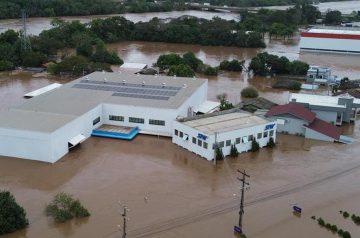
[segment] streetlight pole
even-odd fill
[[[123,233],[122,238],[126,238],[127,234],[127,208],[125,205],[123,211],[122,217],[123,215]]]

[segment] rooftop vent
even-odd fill
[[[183,84],[183,88],[186,88],[187,86],[187,84]]]
[[[107,78],[104,78],[103,81],[105,84],[107,82]]]
[[[153,75],[156,77],[159,75],[157,74]]]
[[[163,89],[166,85],[166,83],[162,83],[162,84]]]
[[[85,78],[86,81],[89,81],[89,77],[87,75]]]
[[[122,80],[122,82],[125,86],[126,83],[126,80]]]
[[[196,80],[196,78],[197,77],[193,76],[193,80]]]
[[[173,75],[174,78],[176,78],[176,75]]]
[[[142,84],[142,86],[145,86],[145,81],[143,81]]]

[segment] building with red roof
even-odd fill
[[[341,136],[342,130],[338,127],[334,125],[323,120],[317,118],[315,113],[304,107],[304,105],[296,103],[291,103],[284,105],[280,105],[272,107],[265,115],[265,116],[277,121],[277,132],[296,135],[303,136],[306,138],[312,139],[332,142],[337,141],[341,141]]]

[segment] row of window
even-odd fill
[[[235,144],[246,143],[250,142],[255,138],[254,135],[248,135],[250,136],[239,137],[235,139]],[[266,131],[262,133],[258,133],[256,136],[257,139],[260,139],[274,136],[274,130],[269,130],[271,131]],[[223,148],[224,146],[228,147],[231,146],[232,143],[231,140],[227,140],[224,142],[225,141],[218,142],[220,148]]]
[[[132,123],[144,124],[145,123],[145,119],[143,118],[129,117],[129,122]],[[149,124],[154,125],[165,126],[165,122],[166,121],[162,120],[149,119]],[[109,115],[109,120],[114,121],[122,121],[122,122],[126,119],[123,116]]]
[[[200,139],[193,137],[192,138],[192,143],[199,146],[205,148],[203,149],[208,149],[208,143]],[[181,131],[178,131],[176,128],[174,132],[175,136],[179,136],[181,138],[185,140],[189,140],[189,136]]]

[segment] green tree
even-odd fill
[[[191,77],[195,76],[195,73],[190,66],[184,64],[180,64],[178,65],[172,65],[169,69],[168,75],[170,76],[187,77]]]
[[[16,203],[14,196],[9,192],[7,191],[1,191],[0,194],[0,235],[2,235],[16,231],[24,228],[28,225],[28,221],[26,217],[26,213],[24,209]]]
[[[325,18],[324,22],[327,24],[340,25],[342,22],[342,15],[340,11],[336,10],[335,11],[331,11],[327,12]]]
[[[254,152],[261,150],[260,149],[259,143],[254,139],[256,138],[253,138],[251,146],[251,151]]]
[[[106,49],[105,44],[101,41],[100,41],[96,44],[96,48],[95,53],[91,56],[91,60],[94,62],[103,63],[114,64],[121,65],[123,64],[123,60],[114,52],[110,52]]]
[[[231,147],[230,152],[230,156],[232,157],[236,157],[240,154],[239,153],[237,149],[235,144],[232,144]]]
[[[8,61],[0,60],[0,71],[9,71],[13,69],[14,69],[14,65],[13,63]]]
[[[221,62],[219,68],[222,70],[233,71],[237,71],[241,72],[243,69],[243,67],[244,61],[239,61],[235,59],[231,60],[232,61],[225,60]]]
[[[171,67],[172,66],[181,65],[179,64],[184,64],[184,62],[182,58],[178,54],[170,53],[171,54],[166,54],[160,55],[156,63],[156,66],[160,67],[162,69],[166,69]],[[191,67],[190,65],[189,67]]]
[[[21,57],[22,59],[22,65],[26,67],[36,67],[40,66],[47,61],[47,57],[43,54],[39,52],[29,51],[24,53],[23,53]]]
[[[47,215],[52,216],[56,222],[62,223],[75,217],[76,218],[81,218],[90,216],[90,214],[88,210],[84,207],[83,207],[78,199],[74,199],[72,195],[64,193],[58,193],[51,202],[47,205],[46,210]]]
[[[188,65],[195,71],[197,71],[198,67],[202,64],[204,63],[193,54],[195,53],[190,52],[186,52],[188,53],[183,54],[182,58],[183,63]]]

